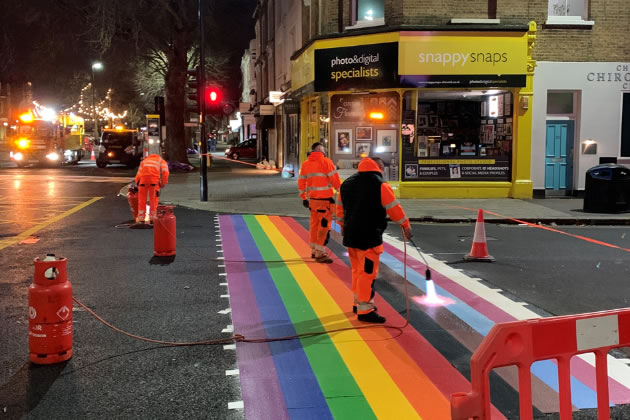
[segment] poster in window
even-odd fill
[[[430,116],[422,114],[424,115],[418,115],[418,127],[428,127],[429,123],[429,117]]]
[[[352,154],[352,129],[338,129],[335,133],[335,154]]]
[[[377,147],[376,152],[380,153],[385,152],[394,152],[396,149],[396,138],[397,130],[377,130]]]
[[[360,141],[371,141],[372,139],[372,131],[373,131],[372,127],[356,127],[356,136],[355,138],[357,142]]]
[[[504,115],[507,116],[512,116],[512,112],[511,93],[506,93],[504,96]]]
[[[504,114],[504,95],[499,95],[497,96],[498,104],[497,103],[498,110],[498,117],[502,117]]]
[[[355,156],[358,157],[366,157],[370,156],[371,148],[372,144],[370,143],[358,143],[358,142],[354,144],[356,149],[355,152]]]
[[[449,174],[451,179],[456,179],[461,178],[461,172],[460,165],[458,164],[452,164],[450,165],[449,166]]]
[[[439,117],[436,115],[430,115],[429,118],[429,126],[432,127],[439,127]]]
[[[418,176],[418,165],[416,164],[405,164],[405,178],[417,178]]]

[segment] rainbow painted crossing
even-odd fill
[[[306,339],[257,344],[237,343],[237,352],[246,418],[303,419],[446,419],[450,418],[449,398],[452,393],[469,390],[469,357],[495,322],[515,320],[512,315],[439,273],[433,273],[438,293],[453,303],[439,308],[412,304],[411,324],[401,336],[396,330],[370,329],[339,332]],[[337,244],[329,244],[336,255],[333,264],[325,265],[310,262],[307,230],[294,218],[244,215],[219,216],[235,333],[251,338],[276,337],[361,325],[351,311],[350,271],[344,248]],[[386,243],[381,266],[376,300],[379,311],[393,325],[404,325],[403,270],[403,253],[391,243]],[[544,361],[532,366],[535,408],[537,412],[557,411],[557,369],[552,361]],[[501,413],[512,415],[518,412],[517,378],[513,370],[500,370],[493,380],[492,393],[494,406],[493,418],[505,418]],[[596,407],[594,368],[584,360],[575,357],[572,363],[573,404],[578,408]],[[409,257],[407,275],[415,299],[424,295],[424,265]],[[610,378],[611,398],[614,403],[630,403],[630,389]]]

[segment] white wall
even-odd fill
[[[532,124],[532,178],[534,189],[544,189],[545,161],[546,119],[553,119],[553,115],[547,118],[547,90],[563,90],[578,91],[580,98],[576,112],[577,116],[575,128],[574,159],[574,182],[577,182],[577,189],[584,189],[586,171],[599,163],[599,156],[620,156],[622,91],[630,92],[630,63],[622,63],[538,62],[534,76],[533,119]],[[588,139],[598,141],[597,155],[581,155],[581,142]]]

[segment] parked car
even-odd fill
[[[242,158],[250,158],[255,159],[257,156],[257,143],[256,139],[249,139],[234,146],[232,146],[225,151],[225,156],[235,160]]]

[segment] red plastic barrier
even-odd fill
[[[456,393],[451,396],[451,410],[452,420],[466,420],[471,418],[483,420],[490,419],[490,400],[489,375],[494,368],[516,365],[518,369],[519,385],[520,419],[525,420],[532,419],[531,365],[538,360],[556,359],[558,363],[560,418],[563,420],[572,418],[570,361],[573,356],[585,353],[595,353],[598,415],[599,420],[610,418],[607,357],[610,350],[619,347],[630,346],[630,308],[574,315],[511,322],[496,324],[482,342],[471,358],[471,379],[472,391],[468,393]]]

